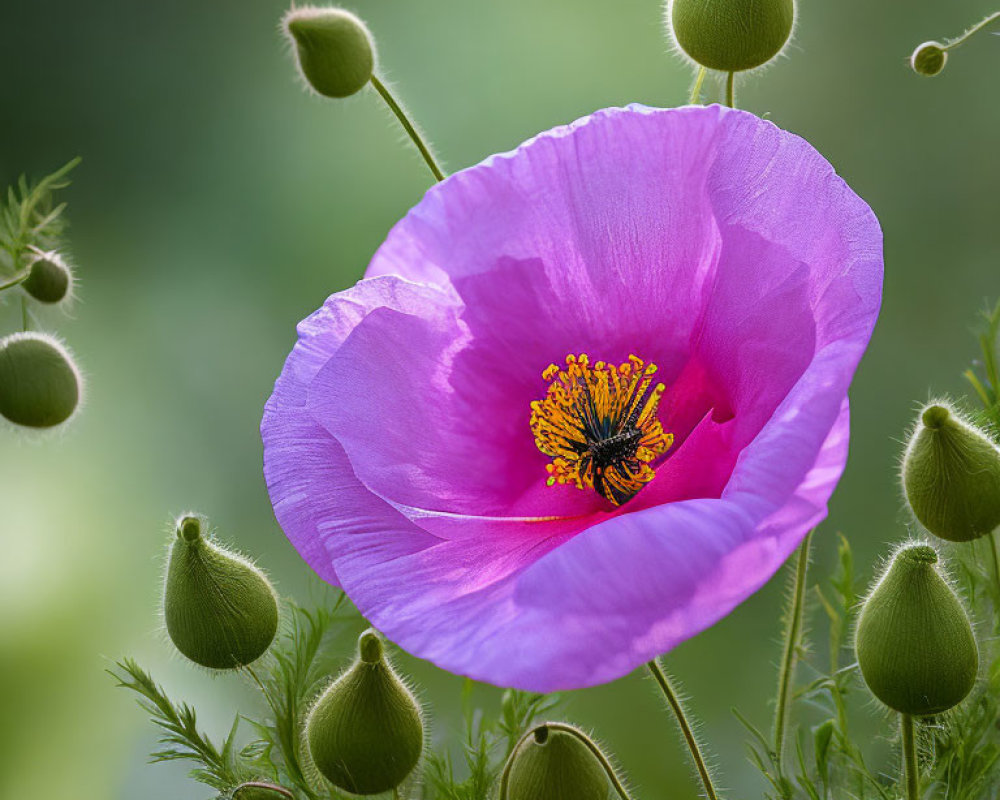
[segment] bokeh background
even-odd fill
[[[68,192],[71,248],[83,285],[73,319],[48,319],[76,352],[88,376],[88,407],[66,433],[32,440],[0,428],[0,793],[3,797],[200,798],[211,792],[187,780],[184,764],[146,765],[155,732],[127,694],[116,690],[103,670],[122,655],[133,655],[173,692],[199,706],[207,730],[223,733],[236,707],[259,711],[255,697],[237,680],[194,671],[170,653],[158,621],[159,584],[169,519],[189,507],[208,514],[227,539],[260,558],[285,593],[306,601],[322,592],[274,523],[262,478],[258,418],[302,316],[358,278],[388,229],[428,188],[428,174],[373,92],[335,104],[302,93],[276,26],[285,0],[173,0],[163,3],[110,0],[10,0],[0,10],[0,178],[5,186],[21,172],[40,177],[79,153],[84,159]],[[866,580],[873,560],[906,533],[895,477],[901,439],[916,403],[938,392],[962,392],[960,372],[976,351],[970,329],[987,300],[1000,295],[1000,71],[1000,39],[984,34],[957,52],[940,78],[922,79],[908,71],[905,57],[920,40],[955,35],[994,8],[984,0],[888,2],[802,0],[796,41],[782,61],[738,88],[738,103],[810,139],[876,211],[885,230],[885,310],[854,386],[852,459],[817,542],[818,571],[831,567],[837,529],[849,534]],[[601,107],[636,101],[662,106],[685,103],[691,75],[667,50],[656,0],[353,1],[378,38],[381,65],[452,171]],[[769,723],[782,591],[780,577],[719,625],[670,654],[666,662],[687,686],[728,786],[751,798],[763,787],[748,762],[733,705],[764,726]],[[611,685],[569,695],[566,715],[595,729],[619,757],[642,797],[695,798],[697,790],[652,686],[637,673]],[[434,708],[436,740],[458,740],[460,680],[411,658],[401,659]],[[877,748],[879,719],[870,714],[857,722]],[[0,325],[13,327],[10,308],[0,311]],[[483,689],[477,699],[492,705],[497,695]]]

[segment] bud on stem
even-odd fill
[[[973,688],[978,670],[978,649],[971,624],[961,601],[939,572],[937,552],[927,544],[909,544],[898,550],[885,572],[864,604],[858,620],[856,635],[856,654],[863,678],[873,694],[888,707],[903,714],[925,716],[941,713],[960,703]]]
[[[306,723],[306,739],[311,757],[318,771],[334,785],[354,794],[373,795],[396,789],[416,767],[422,753],[424,736],[422,715],[419,704],[385,658],[383,642],[377,632],[369,628],[358,639],[359,654],[354,664],[328,687],[312,708]]]
[[[210,669],[233,669],[248,665],[264,654],[273,640],[277,630],[278,618],[277,600],[272,586],[263,573],[251,563],[203,537],[201,517],[186,514],[178,520],[169,558],[164,597],[164,615],[168,634],[179,651],[193,662]]]

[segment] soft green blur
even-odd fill
[[[267,566],[283,591],[308,602],[318,585],[273,521],[261,473],[260,413],[302,317],[357,279],[388,230],[428,187],[429,175],[372,91],[340,103],[303,94],[277,30],[282,0],[176,0],[168,3],[60,0],[6,3],[0,18],[0,178],[6,186],[22,170],[39,177],[78,153],[85,159],[69,192],[70,241],[82,284],[73,319],[49,318],[79,357],[88,378],[87,408],[66,434],[29,439],[0,428],[0,793],[3,797],[160,798],[207,797],[210,791],[187,781],[183,764],[145,766],[155,733],[130,697],[101,672],[113,659],[132,654],[169,688],[199,707],[208,730],[223,732],[237,702],[258,711],[257,700],[235,679],[191,670],[165,643],[158,614],[159,583],[170,518],[191,508],[209,515],[224,536]],[[853,389],[853,456],[817,543],[819,569],[830,566],[837,528],[849,533],[863,569],[906,531],[896,479],[900,442],[918,400],[964,390],[959,373],[975,352],[969,327],[987,299],[1000,295],[999,40],[985,33],[953,54],[944,73],[933,80],[912,75],[905,61],[917,42],[955,35],[993,9],[985,0],[893,3],[804,1],[788,57],[737,89],[738,103],[809,139],[872,206],[885,227],[887,268],[883,317]],[[601,107],[636,101],[665,106],[685,103],[691,75],[666,47],[656,0],[509,0],[505,3],[359,0],[353,6],[372,26],[383,69],[453,170]],[[769,722],[782,588],[780,578],[717,626],[672,653],[666,661],[687,687],[728,786],[751,798],[763,787],[747,761],[734,704],[763,726]],[[568,697],[567,717],[593,728],[620,760],[642,796],[683,800],[697,795],[675,736],[650,684],[637,675]],[[460,680],[411,659],[403,660],[434,709],[434,740],[458,739]],[[0,309],[3,331],[15,325],[9,309]],[[874,716],[860,730],[879,732]]]

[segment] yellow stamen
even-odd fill
[[[633,355],[624,363],[616,365],[599,361],[591,366],[588,354],[569,354],[564,368],[552,363],[541,375],[549,384],[546,397],[531,403],[530,424],[538,449],[553,459],[546,467],[549,474],[547,485],[569,484],[581,489],[593,489],[617,506],[634,497],[656,474],[650,463],[666,452],[673,444],[673,434],[665,433],[657,417],[658,406],[666,385],[652,382],[658,367]]]

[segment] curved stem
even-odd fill
[[[901,714],[902,745],[903,753],[904,774],[903,776],[906,788],[906,800],[919,800],[919,778],[914,731],[914,723],[912,715],[906,714]]]
[[[780,669],[774,723],[774,750],[777,766],[780,773],[785,731],[788,714],[789,698],[795,670],[797,655],[801,642],[804,603],[811,537],[811,530],[800,545],[795,568],[793,590],[786,623],[784,650]]]
[[[660,688],[678,723],[698,772],[708,800],[718,800],[718,795],[714,787],[709,770],[691,726],[688,721],[683,707],[666,675],[659,665],[656,658],[646,664]]]
[[[732,108],[735,108],[735,89],[734,85],[735,81],[735,72],[729,72],[726,81],[726,105]]]
[[[702,88],[707,72],[707,68],[702,66],[698,70],[692,89],[689,100],[689,104],[692,105],[699,104]]]
[[[418,150],[437,181],[444,181],[445,175],[437,164],[433,156],[414,125],[410,121],[400,104],[396,101],[383,83],[373,74],[371,78],[371,83],[395,115]]]
[[[570,725],[564,723],[550,722],[530,729],[517,741],[509,756],[501,774],[499,785],[498,800],[508,800],[507,793],[511,766],[517,753],[528,738],[534,736],[536,731],[541,727],[566,733],[571,735],[586,746],[602,766],[616,792],[622,800],[632,800],[618,776],[613,766],[601,750],[585,735],[581,731]]]
[[[979,31],[990,24],[994,21],[1000,18],[1000,10],[988,16],[980,22],[970,28],[958,37],[947,42],[942,49],[946,51],[958,46],[963,43]]]
[[[998,592],[1000,592],[1000,554],[998,554],[998,548],[996,531],[992,531],[989,536],[989,545],[992,557],[992,561],[994,570],[994,575],[997,585]]]
[[[29,270],[24,270],[11,278],[4,283],[0,283],[0,292],[19,285],[26,280],[29,275]]]
[[[241,784],[237,789],[248,788],[255,788],[266,789],[294,800],[294,796],[292,792],[282,786],[258,781],[251,781]]]

